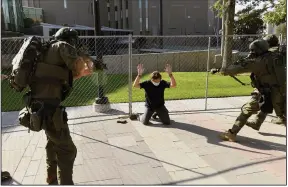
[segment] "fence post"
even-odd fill
[[[208,92],[208,87],[209,81],[208,83],[209,73],[210,55],[210,49],[211,41],[211,37],[209,37],[208,46],[208,50],[207,55],[208,53],[207,62],[207,69],[206,82],[205,97],[205,110],[207,110],[207,106]]]
[[[282,44],[282,43],[283,39],[282,41],[283,37],[282,33],[280,33],[279,40],[280,38],[279,43]]]
[[[129,93],[129,115],[133,114],[132,113],[132,36],[130,33],[128,37],[129,42],[128,47],[128,71],[129,87],[128,85]]]

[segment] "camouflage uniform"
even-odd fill
[[[257,122],[257,127],[256,125],[252,126],[251,127],[256,130],[259,130],[261,125],[264,121],[266,119],[267,113],[260,111],[261,100],[263,99],[261,94],[257,89],[253,89],[255,90],[251,93],[252,96],[250,100],[242,106],[240,115],[237,118],[231,130],[235,134],[237,134],[246,123],[247,125],[247,121],[252,115],[257,114],[255,122],[256,120]]]
[[[77,152],[76,146],[74,144],[71,137],[67,121],[68,121],[67,114],[64,107],[59,105],[65,98],[63,95],[67,87],[72,86],[73,76],[72,76],[75,71],[75,63],[78,56],[75,47],[66,41],[59,39],[55,37],[56,40],[51,42],[50,46],[44,54],[42,62],[38,63],[35,73],[36,77],[40,78],[39,81],[34,82],[31,86],[31,91],[29,96],[32,104],[30,106],[32,110],[39,111],[42,107],[45,111],[42,113],[43,121],[43,128],[45,131],[47,138],[46,152],[47,156],[47,184],[58,184],[57,176],[59,178],[60,185],[73,185],[72,175],[73,173],[73,167]],[[52,75],[55,77],[50,81],[42,81],[41,77],[44,77]],[[60,32],[67,31],[67,27],[59,30],[55,35]],[[57,165],[59,170],[57,175]],[[43,70],[47,70],[45,74]],[[58,80],[62,79],[62,81]]]
[[[235,75],[240,73],[253,72],[253,73],[257,79],[257,81],[261,87],[261,94],[266,93],[263,95],[268,97],[264,99],[264,106],[268,108],[268,109],[263,110],[259,104],[260,99],[256,97],[252,97],[250,102],[246,104],[242,107],[242,111],[240,115],[237,119],[233,127],[226,132],[221,134],[220,137],[225,140],[235,141],[236,135],[245,124],[250,116],[260,110],[264,112],[258,114],[258,121],[262,124],[267,114],[265,113],[272,113],[273,108],[280,114],[281,110],[279,110],[279,96],[280,92],[277,83],[277,79],[275,75],[267,70],[265,63],[266,64],[274,60],[274,53],[268,52],[269,44],[264,40],[256,40],[250,44],[251,54],[246,58],[236,62],[224,70],[224,74],[229,75]],[[272,100],[269,102],[270,98]]]
[[[286,112],[286,90],[284,89],[282,90],[285,90],[280,92],[281,93],[280,96],[278,91],[277,93],[279,94],[273,97],[277,98],[273,107],[274,107],[277,117],[276,121],[274,118],[272,121],[272,123],[279,124],[285,124],[286,120],[285,118]],[[264,122],[263,117],[265,116],[266,119],[267,114],[266,114],[261,111],[256,115],[256,117],[254,120],[250,121],[247,122],[246,125],[256,130],[259,130],[263,122]],[[270,52],[275,53],[279,52],[279,43],[278,38],[274,35],[269,35],[263,38],[263,39],[267,41],[268,42],[270,47],[269,50]],[[285,85],[284,85],[285,87],[287,86]]]

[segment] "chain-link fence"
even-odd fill
[[[205,109],[229,108],[233,108],[240,105],[235,99],[235,106],[230,104],[224,103],[221,97],[242,96],[247,96],[251,94],[252,88],[250,84],[250,73],[246,73],[242,74],[236,76],[236,79],[232,77],[228,76],[222,76],[218,74],[211,74],[207,73],[207,98],[214,98],[212,99],[208,99],[206,103]],[[264,37],[260,35],[242,36],[237,36],[228,36],[224,39],[230,41],[230,45],[226,47],[232,49],[232,53],[230,57],[231,60],[226,62],[226,68],[234,62],[242,58],[246,57],[249,53],[249,44],[256,39],[262,38]],[[222,68],[223,57],[225,52],[224,50],[213,56],[212,63],[209,64],[209,69],[214,68]],[[214,38],[216,37],[211,37],[211,42]]]
[[[209,104],[209,98],[217,98],[221,97],[249,95],[252,89],[251,86],[243,86],[233,79],[219,74],[211,75],[209,72],[211,68],[220,68],[222,63],[221,46],[221,37],[211,36],[133,36],[129,36],[81,37],[77,47],[85,46],[87,51],[92,58],[96,58],[97,52],[101,47],[103,63],[108,67],[103,71],[95,71],[92,76],[85,77],[75,81],[72,92],[69,96],[62,104],[66,106],[82,106],[91,105],[95,102],[96,98],[104,94],[109,100],[112,105],[112,108],[126,112],[134,112],[139,113],[143,112],[145,97],[144,90],[140,89],[132,88],[132,84],[137,74],[137,64],[144,64],[145,71],[141,81],[148,80],[151,72],[156,71],[160,71],[164,80],[170,81],[168,75],[164,71],[165,64],[170,64],[178,87],[165,90],[165,98],[167,107],[171,112],[176,111],[202,110],[212,108]],[[25,38],[1,38],[1,51],[2,73],[7,75],[11,73],[12,60],[19,50]],[[22,101],[22,97],[23,93],[16,92],[10,88],[7,79],[2,82],[2,111],[13,111],[20,110],[24,105]],[[254,40],[264,36],[231,36],[233,53],[232,54],[232,61],[247,56],[249,49],[249,44]],[[237,77],[243,82],[249,84],[249,76],[245,74]]]
[[[136,36],[132,38],[136,44],[133,48],[132,70],[133,74],[133,79],[137,76],[137,64],[141,63],[144,66],[146,75],[142,78],[142,81],[150,79],[149,74],[155,71],[160,71],[165,81],[170,81],[170,78],[164,70],[166,64],[170,64],[177,83],[177,88],[166,89],[165,94],[166,104],[169,111],[175,111],[199,109],[204,109],[204,103],[202,104],[196,103],[201,101],[191,99],[205,98],[205,80],[207,68],[207,52],[209,39],[208,37],[190,36],[167,36],[155,37],[151,36],[147,37],[140,36]],[[143,111],[144,104],[139,101],[145,101],[144,94],[144,90],[133,88],[132,96],[133,100],[133,112],[139,112]],[[217,54],[217,47],[215,46],[209,55]]]
[[[11,73],[12,61],[12,60],[18,52],[22,45],[24,41],[24,38],[20,38],[16,37],[18,38],[2,38],[1,41],[1,74],[9,75]],[[2,100],[1,107],[2,111],[12,111],[21,109],[24,106],[22,100],[23,93],[18,93],[11,89],[9,85],[7,80],[3,80],[1,86],[1,90]]]

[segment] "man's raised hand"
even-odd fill
[[[141,77],[144,71],[143,64],[138,64],[137,69],[139,77],[140,75]]]
[[[165,72],[167,72],[169,75],[172,74],[172,69],[170,64],[166,64],[165,69],[164,68]]]

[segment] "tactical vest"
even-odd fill
[[[257,57],[257,59],[259,66],[256,70],[255,68],[250,76],[252,82],[251,83],[252,86],[256,88],[261,92],[261,90],[269,88],[276,86],[278,86],[278,83],[274,72],[272,71],[271,66],[273,59],[274,61],[275,55],[271,52],[269,51],[264,54],[260,55],[262,56]]]
[[[275,47],[268,50],[272,52],[272,61],[267,63],[267,68],[269,73],[274,75],[277,82],[278,87],[286,87],[286,50],[282,50],[284,49],[281,47]]]
[[[12,61],[13,67],[12,72],[10,76],[10,84],[16,91],[21,92],[27,87],[29,87],[33,95],[33,93],[37,94],[37,85],[51,84],[55,86],[55,89],[59,87],[61,96],[57,96],[61,101],[65,99],[70,90],[72,86],[73,77],[67,67],[44,63],[45,58],[48,51],[51,46],[58,41],[51,41],[44,45],[40,40],[33,36],[25,39],[24,43],[19,51]],[[51,94],[47,92],[46,94],[43,94],[39,97],[45,99],[47,98],[51,98]],[[63,62],[64,66],[66,64]]]

